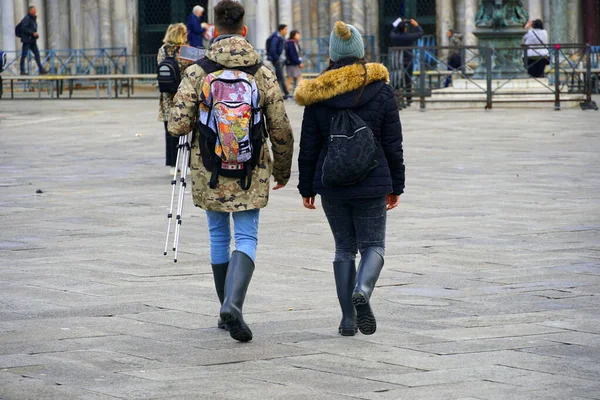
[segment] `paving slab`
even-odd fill
[[[0,101],[0,400],[41,399],[243,399],[580,400],[600,399],[600,202],[600,114],[575,110],[538,110],[402,111],[408,183],[399,208],[388,215],[387,260],[372,301],[379,328],[373,336],[340,337],[337,332],[340,316],[332,271],[333,241],[318,198],[316,213],[303,209],[297,190],[297,160],[289,187],[272,195],[269,207],[261,212],[257,266],[244,310],[255,336],[250,344],[238,344],[216,326],[219,304],[213,289],[205,214],[192,206],[187,192],[178,264],[163,255],[171,178],[164,164],[164,135],[162,123],[156,120],[157,101],[137,100],[125,101]],[[286,102],[298,149],[303,109]]]

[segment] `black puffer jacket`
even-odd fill
[[[367,64],[367,85],[362,94],[360,92],[364,79],[364,68],[357,63],[326,72],[316,79],[303,81],[296,92],[296,101],[301,105],[306,105],[302,128],[299,161],[300,182],[298,187],[302,196],[306,198],[318,194],[324,197],[339,199],[368,198],[383,196],[389,194],[402,194],[405,186],[405,170],[403,157],[402,132],[397,103],[392,89],[387,85],[388,73],[382,64]],[[332,119],[337,110],[350,108],[370,126],[380,147],[378,158],[379,166],[369,174],[365,180],[353,185],[334,188],[325,188],[321,180],[323,163],[326,157]]]

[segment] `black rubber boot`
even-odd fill
[[[337,294],[342,313],[342,319],[338,331],[343,336],[353,336],[357,333],[356,312],[352,299],[352,295],[355,284],[356,270],[355,261],[342,261],[333,263]]]
[[[216,292],[221,305],[223,304],[225,295],[224,294],[224,289],[226,276],[229,263],[222,264],[212,264],[212,268],[215,286]],[[218,328],[226,330],[227,327],[220,317],[218,320]]]
[[[378,253],[371,249],[367,249],[363,252],[356,279],[356,286],[353,293],[352,298],[353,303],[356,309],[357,317],[357,323],[359,331],[366,335],[372,335],[376,330],[376,320],[370,305],[370,299],[376,283],[384,264],[384,258]]]
[[[252,332],[243,320],[242,311],[243,305],[247,291],[255,266],[253,261],[245,254],[234,250],[229,265],[225,282],[225,298],[220,313],[220,317],[229,329],[230,334],[232,338],[241,342],[247,342],[252,340]]]

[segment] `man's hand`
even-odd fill
[[[387,202],[387,209],[388,211],[392,210],[398,206],[400,202],[400,195],[389,194],[388,196],[387,194],[386,204]]]
[[[315,197],[310,197],[312,198],[303,198],[303,203],[304,207],[311,210],[315,210],[316,209],[315,202]]]
[[[39,35],[36,31],[34,34],[33,32],[33,37],[38,38],[39,36]]]
[[[276,184],[273,188],[274,191],[279,190],[285,187],[287,185],[278,184],[280,183],[275,182]]]
[[[419,24],[415,19],[411,19],[410,22],[410,24],[414,27],[418,26]]]
[[[303,67],[303,63],[302,62],[299,66],[300,69],[303,69],[304,65]]]

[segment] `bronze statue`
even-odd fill
[[[478,10],[476,16],[476,25],[480,27],[489,27],[497,29],[515,26],[523,26],[528,20],[528,13],[525,7],[523,0],[479,0]]]

